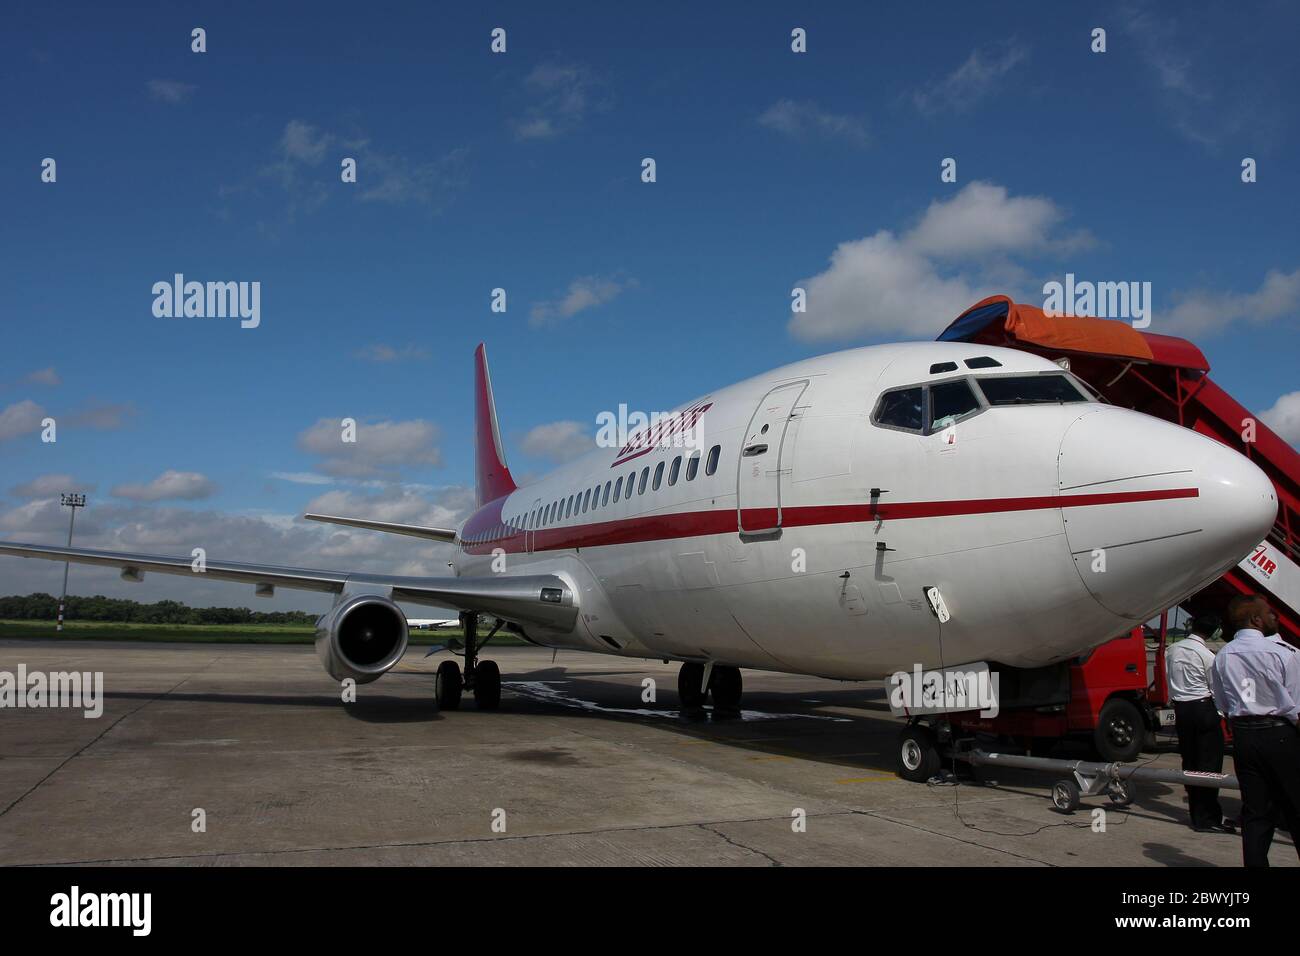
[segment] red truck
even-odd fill
[[[1044,751],[1063,738],[1089,739],[1097,755],[1105,762],[1135,760],[1151,736],[1162,727],[1173,727],[1173,712],[1168,703],[1163,661],[1168,619],[1162,614],[1154,667],[1148,677],[1147,629],[1140,626],[1073,661],[1055,677],[1039,675],[1034,688],[1011,688],[1011,694],[1002,694],[1003,705],[997,717],[984,718],[974,711],[949,716],[954,735],[963,736],[979,733],[1011,738],[1024,745],[1030,753]],[[1036,702],[1017,707],[1017,697],[1030,697]]]

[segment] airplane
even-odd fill
[[[687,707],[739,708],[742,667],[861,682],[919,668],[987,663],[1006,673],[1067,661],[1187,598],[1237,564],[1266,538],[1278,509],[1275,488],[1262,471],[1238,452],[1189,429],[1102,401],[1065,367],[1025,351],[961,342],[915,342],[858,348],[802,360],[703,395],[635,433],[619,447],[600,447],[521,488],[506,464],[484,345],[474,351],[476,509],[457,530],[308,513],[307,519],[452,544],[452,576],[416,577],[207,561],[208,577],[254,584],[262,595],[281,587],[333,593],[334,605],[318,622],[316,648],[331,678],[370,682],[396,665],[406,651],[410,625],[396,601],[457,609],[465,632],[463,666],[445,659],[436,671],[434,695],[440,708],[456,709],[467,690],[484,711],[500,706],[500,670],[477,654],[500,628],[543,647],[679,662],[678,691]],[[191,559],[0,541],[0,554],[119,567],[129,581],[148,573],[193,574]],[[495,622],[484,638],[476,632],[479,614]]]
[[[409,629],[422,630],[436,630],[459,625],[460,622],[459,618],[439,618],[435,619],[417,618],[407,618],[406,622]]]

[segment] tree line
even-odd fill
[[[248,608],[213,607],[199,608],[189,607],[174,600],[165,600],[150,604],[96,595],[89,597],[68,596],[64,619],[103,622],[165,624],[265,624],[314,625],[318,615],[301,611],[253,611]],[[53,620],[57,619],[58,599],[46,593],[34,593],[29,595],[0,597],[0,619],[15,620]]]

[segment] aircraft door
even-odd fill
[[[790,451],[785,442],[789,422],[799,399],[808,386],[807,380],[777,386],[765,394],[751,418],[739,456],[737,486],[738,530],[743,535],[770,533],[781,528],[781,499],[783,487],[788,490],[791,468]]]
[[[529,513],[531,523],[525,532],[524,549],[526,553],[530,553],[534,551],[535,544],[536,524],[539,519],[541,508],[541,498],[536,498],[533,503]]]

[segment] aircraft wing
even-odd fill
[[[496,575],[475,578],[395,576],[205,560],[203,571],[195,571],[192,557],[164,556],[0,541],[0,555],[6,555],[122,568],[124,579],[139,582],[145,572],[185,575],[202,574],[213,579],[253,584],[269,595],[271,588],[279,587],[331,593],[389,591],[394,600],[489,614],[511,621],[567,630],[575,623],[578,609],[575,593],[563,579],[552,574]]]
[[[455,541],[457,533],[454,529],[445,529],[346,517],[307,513],[303,517],[309,520],[389,533],[401,534],[450,543]]]

